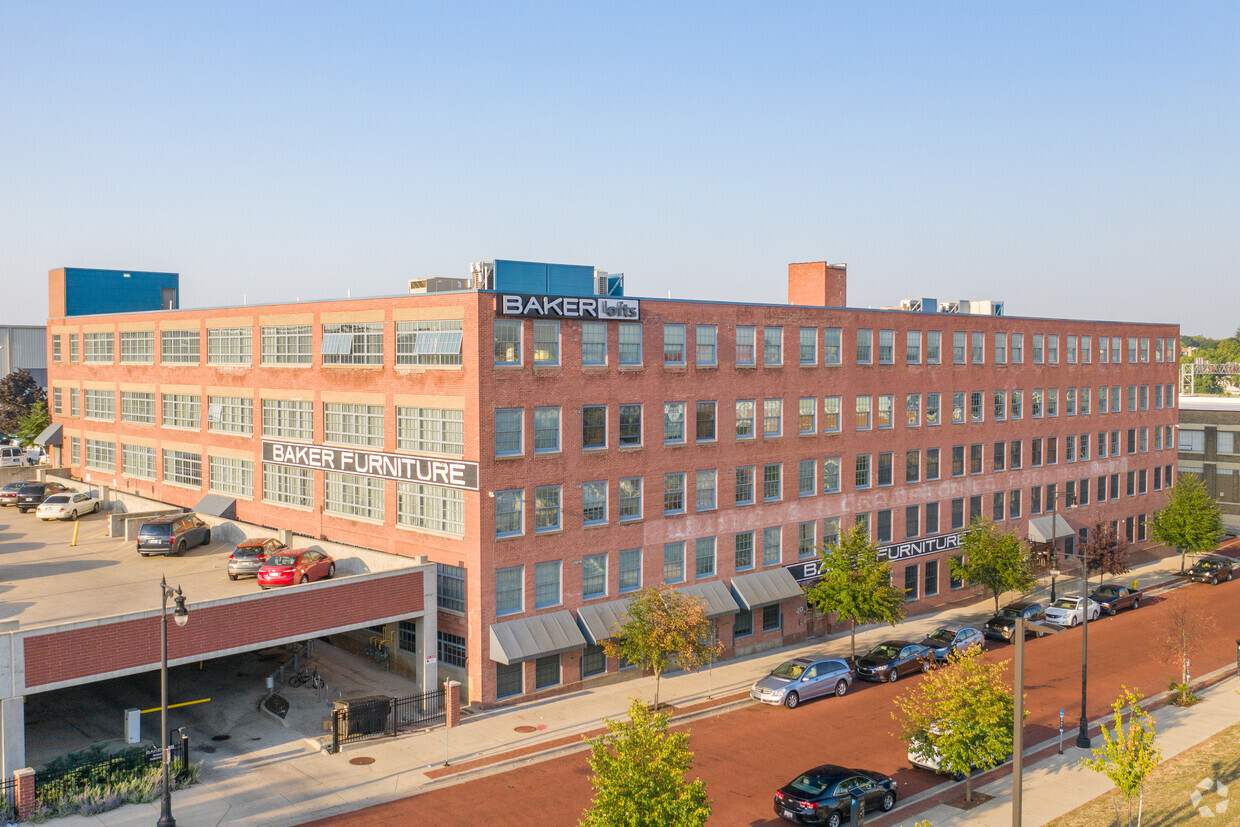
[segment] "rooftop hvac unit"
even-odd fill
[[[423,278],[424,279],[409,279],[409,293],[423,293],[427,292],[427,279]]]
[[[940,305],[940,312],[947,313],[959,313],[961,309],[961,302],[944,301]],[[967,306],[967,301],[963,303]]]
[[[920,312],[922,308],[922,303],[920,299],[902,299],[900,305],[900,309],[905,311]]]
[[[604,296],[608,295],[608,272],[596,269],[594,271],[594,294],[598,296]]]
[[[471,282],[474,289],[490,290],[494,289],[495,273],[495,266],[494,262],[475,262],[471,264]]]

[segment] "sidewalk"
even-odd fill
[[[601,729],[602,719],[623,717],[634,695],[651,696],[653,679],[639,678],[514,707],[466,715],[461,726],[449,730],[441,726],[416,734],[349,745],[341,755],[327,755],[321,749],[324,739],[303,739],[228,757],[206,755],[202,783],[174,794],[173,812],[179,824],[191,827],[225,824],[293,825],[389,801],[507,769],[514,763],[582,748],[581,735]],[[717,665],[709,669],[663,677],[660,698],[683,710],[704,707],[691,715],[717,714],[736,704],[749,704],[747,690],[754,680],[785,660],[804,653],[844,655],[849,651],[848,631]],[[1079,757],[1067,753],[1025,769],[1025,823],[1033,825],[1079,806],[1107,789],[1105,780],[1090,771],[1069,789],[1060,781]],[[1168,756],[1205,738],[1238,718],[1240,696],[1229,691],[1214,693],[1237,699],[1235,709],[1212,701],[1184,710],[1170,708],[1159,715],[1179,715],[1164,747]],[[912,617],[899,627],[899,636],[917,638],[948,622],[979,624],[993,612],[993,599],[988,597],[938,612]],[[984,788],[996,800],[967,813],[940,807],[919,815],[936,825],[1001,823],[1011,823],[1003,780]],[[96,816],[57,819],[60,826],[149,824],[158,816],[158,802],[146,805],[132,805]],[[1139,564],[1118,580],[1138,580],[1145,589],[1170,581],[1181,565],[1178,555]],[[857,630],[858,651],[893,635],[890,626],[880,625]],[[1030,596],[1046,602],[1051,588],[1046,576]],[[1058,594],[1071,593],[1080,580],[1060,577]],[[355,766],[350,758],[371,758],[374,762]],[[1183,746],[1173,746],[1172,739],[1183,739]],[[1047,779],[1055,778],[1053,795]]]

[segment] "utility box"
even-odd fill
[[[125,734],[127,744],[136,744],[140,742],[141,738],[141,710],[136,708],[124,710]]]

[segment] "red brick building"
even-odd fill
[[[633,589],[668,582],[704,597],[729,656],[802,640],[815,624],[797,584],[812,580],[815,548],[861,518],[893,564],[893,576],[921,606],[948,600],[954,588],[946,562],[970,517],[982,514],[1025,537],[1046,531],[1038,519],[1057,501],[1061,534],[1116,520],[1143,540],[1143,517],[1158,508],[1174,463],[1177,326],[938,312],[846,308],[845,268],[817,263],[789,266],[789,305],[509,294],[483,289],[366,299],[76,317],[53,305],[48,322],[51,407],[63,430],[63,461],[76,476],[191,508],[208,492],[235,497],[238,519],[404,555],[425,554],[440,564],[439,666],[461,677],[472,702],[505,702],[617,676],[599,648]]]

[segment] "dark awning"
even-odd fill
[[[598,644],[602,641],[614,637],[617,630],[628,620],[627,609],[628,600],[616,600],[603,603],[584,605],[577,610],[578,621],[587,640],[592,644]]]
[[[34,440],[35,444],[43,447],[58,446],[62,445],[62,425],[58,423],[53,423],[41,432]]]
[[[730,614],[734,614],[739,611],[739,607],[732,595],[721,581],[715,580],[697,584],[678,589],[684,594],[699,598],[703,601],[708,619]]]
[[[208,493],[192,510],[198,513],[228,519],[236,519],[236,500],[232,498]]]
[[[1031,542],[1046,543],[1075,536],[1076,532],[1065,518],[1052,514],[1034,518],[1029,521],[1028,538]]]
[[[731,581],[731,585],[741,604],[751,611],[759,607],[781,602],[785,600],[804,596],[804,592],[787,569],[780,567],[735,577]]]
[[[583,649],[587,644],[571,613],[566,610],[548,614],[508,621],[490,626],[490,655],[492,660],[509,665],[545,656]]]

